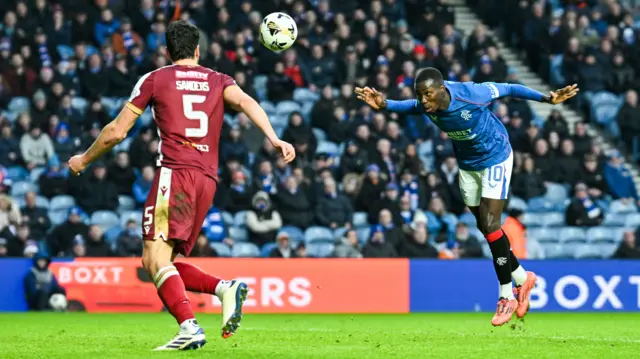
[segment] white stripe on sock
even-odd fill
[[[179,274],[177,270],[173,265],[168,265],[170,266],[166,266],[159,269],[154,278],[154,283],[155,281],[156,288],[160,288],[165,281],[170,277],[175,275],[179,275]]]

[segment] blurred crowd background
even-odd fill
[[[578,82],[583,94],[570,104],[584,115],[584,121],[569,125],[559,110],[542,119],[523,101],[507,98],[493,103],[494,114],[507,126],[516,157],[509,208],[503,221],[516,255],[522,258],[640,258],[635,232],[640,224],[640,198],[624,156],[637,154],[640,125],[637,96],[640,47],[636,45],[640,20],[634,3],[614,1],[530,1],[468,0],[468,4],[501,39],[490,35],[485,24],[466,34],[456,27],[454,7],[441,0],[160,0],[29,0],[0,2],[0,156],[2,192],[0,196],[0,256],[139,256],[141,252],[141,207],[152,183],[159,142],[150,112],[146,111],[124,142],[80,177],[70,176],[65,162],[74,154],[85,150],[122,106],[139,76],[170,63],[165,54],[164,32],[168,23],[176,18],[191,21],[201,29],[201,65],[232,75],[242,89],[261,103],[281,138],[294,144],[299,155],[294,164],[286,165],[244,114],[226,112],[220,148],[220,181],[216,197],[193,256],[345,257],[476,258],[487,256],[488,248],[458,190],[458,169],[451,141],[423,116],[408,116],[372,111],[353,97],[353,86],[371,85],[393,99],[411,99],[415,69],[434,65],[451,81],[519,82],[518,74],[500,54],[499,40],[518,52],[539,75],[554,87]],[[277,10],[294,16],[300,32],[295,47],[280,54],[269,51],[257,42],[256,31],[263,16]],[[589,127],[619,148],[606,156]]]

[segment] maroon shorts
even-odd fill
[[[152,186],[144,206],[142,231],[144,240],[171,240],[175,242],[174,252],[188,256],[194,246],[202,227],[203,222],[212,204],[216,188],[216,182],[200,171],[189,169],[171,169],[163,167],[157,169]]]

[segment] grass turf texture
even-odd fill
[[[208,343],[202,350],[187,352],[151,352],[154,347],[164,344],[177,332],[177,325],[168,314],[25,313],[21,314],[0,314],[0,358],[107,358],[111,359],[130,358],[387,358],[399,357],[428,358],[487,358],[510,355],[520,358],[631,358],[640,356],[640,313],[614,314],[571,314],[531,313],[524,323],[513,321],[506,326],[495,328],[490,326],[491,313],[451,314],[368,315],[246,315],[238,333],[230,339],[224,340],[219,337],[220,319],[218,315],[198,315],[198,320],[208,333]]]

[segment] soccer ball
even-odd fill
[[[49,302],[51,308],[57,311],[62,311],[67,309],[67,300],[64,294],[54,294],[50,297]]]
[[[297,38],[298,32],[297,26],[292,17],[284,13],[278,12],[267,15],[260,24],[259,33],[259,41],[268,49],[278,52],[283,51],[291,47]]]

